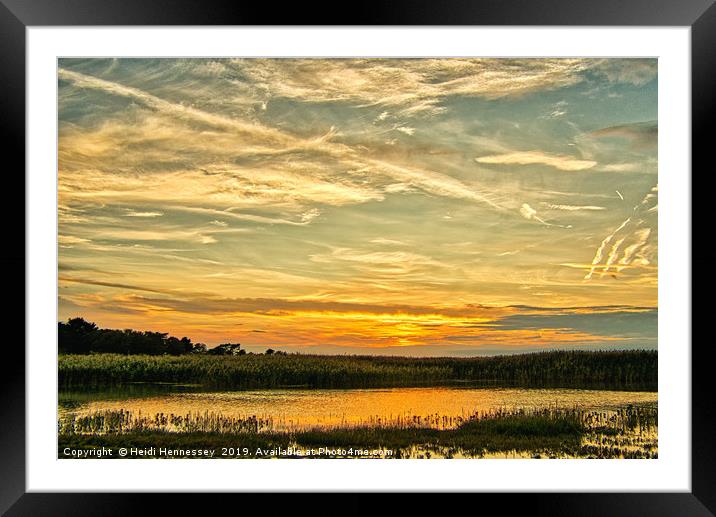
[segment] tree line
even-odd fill
[[[225,343],[209,349],[204,343],[193,343],[191,339],[187,337],[178,338],[162,332],[140,331],[129,329],[120,330],[99,328],[96,324],[78,317],[69,319],[66,323],[58,322],[58,352],[64,354],[112,353],[127,355],[172,355],[176,356],[190,354],[225,355],[243,355],[247,353],[239,343]],[[285,353],[267,349],[266,354],[281,354]]]

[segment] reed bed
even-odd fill
[[[176,356],[100,354],[82,355],[60,355],[58,362],[59,385],[64,388],[80,386],[84,388],[138,382],[158,382],[196,384],[214,388],[235,389],[269,388],[299,386],[315,388],[356,388],[434,385],[455,382],[492,383],[529,386],[592,387],[655,390],[657,383],[657,353],[653,351],[615,351],[603,352],[558,351],[504,356],[466,358],[420,358],[364,356],[276,355],[211,356],[204,354]]]

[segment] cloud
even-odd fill
[[[658,204],[658,186],[654,186],[645,195],[641,202],[633,207],[632,214],[625,220],[611,233],[604,238],[595,253],[591,266],[583,279],[591,280],[596,272],[600,272],[600,278],[609,273],[615,276],[628,267],[646,267],[656,260],[656,245],[651,243],[652,229],[647,224],[657,225],[656,215]],[[605,261],[603,262],[605,250],[613,242],[612,247]],[[619,260],[620,249],[625,242],[627,244]],[[613,267],[618,262],[617,266]]]
[[[525,203],[520,207],[520,214],[525,218],[529,220],[534,219],[537,213],[529,204]]]
[[[288,224],[305,224],[314,219],[315,204],[338,206],[381,200],[388,194],[417,188],[431,195],[470,200],[507,213],[515,208],[509,194],[473,181],[469,185],[449,175],[387,159],[363,148],[332,141],[339,134],[335,128],[317,137],[303,138],[280,130],[168,101],[139,89],[61,68],[59,77],[80,88],[93,89],[135,100],[151,110],[134,113],[132,118],[107,121],[90,131],[63,124],[60,135],[60,200],[69,206],[89,199],[112,203],[147,203],[191,210],[212,210],[238,212],[233,217],[249,221]],[[579,161],[543,155],[538,159],[565,169],[583,166]],[[560,68],[563,64],[538,62],[528,65],[524,63],[510,64],[510,69],[526,67],[531,70]],[[259,208],[280,211],[280,215],[272,216],[239,213],[243,208]],[[412,134],[414,128],[400,125],[399,130]],[[535,160],[535,153],[522,153],[523,158]],[[530,84],[537,79],[527,73]],[[481,63],[481,69],[488,70],[488,63]],[[147,218],[151,212],[141,212]]]
[[[546,226],[552,226],[559,227],[567,229],[571,228],[571,225],[562,225],[548,222],[537,215],[537,211],[528,204],[524,203],[520,206],[519,212],[525,219],[530,220],[534,220]]]
[[[626,139],[638,146],[653,146],[657,144],[658,138],[658,125],[656,121],[645,122],[619,125],[602,128],[588,133],[588,136],[595,138],[617,138]]]
[[[138,212],[128,208],[128,212],[123,216],[130,217],[149,218],[160,217],[164,215],[162,212]]]
[[[646,246],[650,236],[651,236],[651,228],[641,228],[643,229],[636,230],[634,234],[634,243],[627,247],[624,252],[622,259],[619,262],[620,266],[616,270],[621,271],[623,267],[631,264],[635,255]],[[647,265],[651,263],[648,258],[642,254],[639,264],[642,265]]]
[[[401,116],[434,115],[444,111],[443,100],[451,96],[470,96],[494,99],[565,87],[583,80],[582,73],[595,64],[594,60],[572,59],[454,59],[422,59],[418,60],[366,59],[249,59],[233,60],[232,65],[271,96],[291,98],[309,102],[341,102],[364,106],[390,107]],[[387,119],[387,110],[378,115],[379,120]]]
[[[407,135],[411,136],[416,132],[415,128],[411,127],[404,126],[400,126],[395,128],[395,130],[403,133]]]
[[[589,132],[581,132],[574,136],[574,144],[583,158],[599,162],[594,171],[617,173],[658,174],[658,157],[657,153],[658,135],[658,126],[656,121],[642,122],[616,125],[605,127]]]
[[[58,75],[59,79],[71,82],[77,87],[98,90],[114,95],[128,98],[141,103],[157,112],[166,114],[176,118],[223,130],[227,130],[239,135],[258,136],[268,141],[290,143],[296,140],[292,137],[281,131],[256,124],[248,123],[238,119],[212,113],[180,104],[170,102],[137,88],[132,87],[62,68],[58,68]]]
[[[595,166],[597,162],[590,160],[581,160],[563,155],[550,154],[539,151],[530,151],[526,152],[514,152],[505,154],[484,156],[475,158],[476,162],[487,164],[512,165],[534,165],[534,164],[551,166],[560,170],[569,171],[579,171],[589,169]]]
[[[407,274],[427,269],[434,270],[443,266],[440,262],[421,254],[403,251],[374,251],[345,248],[336,248],[327,254],[312,254],[309,259],[318,263],[332,263],[341,262],[354,264],[357,268],[363,271],[369,271],[374,274],[385,273],[392,275],[397,274]]]
[[[321,214],[321,212],[318,208],[314,208],[305,212],[300,215],[300,218],[303,223],[310,223],[310,222]]]
[[[166,294],[171,293],[171,291],[131,285],[127,284],[107,282],[87,279],[82,279],[64,276],[59,276],[58,280],[62,282],[69,282],[78,283],[95,286],[107,287],[131,290],[162,294]]]
[[[473,306],[455,307],[425,306],[398,304],[358,303],[313,299],[257,298],[232,298],[202,294],[170,289],[162,289],[121,283],[107,282],[73,277],[61,276],[60,281],[132,291],[147,292],[164,295],[160,298],[147,298],[137,295],[123,296],[116,301],[130,308],[148,304],[159,306],[165,309],[200,314],[216,314],[249,313],[283,315],[287,313],[337,313],[403,315],[425,316],[434,315],[441,315],[452,318],[484,318],[488,313],[494,316],[507,312],[511,309],[477,307]]]
[[[618,257],[619,249],[622,244],[627,237],[623,237],[615,242],[613,245],[601,274],[602,276],[609,271],[611,266]]]
[[[658,313],[657,309],[639,310],[617,310],[603,312],[597,311],[585,313],[566,311],[547,314],[542,313],[530,314],[517,314],[504,317],[492,324],[497,328],[515,330],[537,330],[546,328],[561,329],[568,329],[575,331],[628,338],[640,338],[651,341],[655,345],[655,340],[657,336],[657,324]]]
[[[637,163],[615,163],[613,164],[607,164],[600,167],[600,170],[607,172],[637,172],[644,169],[644,165]]]
[[[64,235],[60,234],[58,237],[58,245],[61,247],[65,247],[70,248],[78,244],[83,244],[91,242],[89,239],[68,235]]]
[[[627,59],[608,59],[600,60],[593,69],[596,74],[606,78],[609,81],[613,83],[623,83],[630,84],[634,86],[642,86],[653,80],[657,77],[658,69],[658,60],[654,58],[640,59],[642,58],[629,58]]]
[[[202,207],[223,210],[255,207],[283,209],[301,214],[307,213],[306,206],[316,203],[338,206],[381,199],[383,195],[378,184],[374,187],[353,181],[350,176],[334,177],[326,170],[326,164],[321,162],[297,161],[265,164],[261,166],[240,167],[229,163],[202,164],[199,170],[180,170],[160,171],[140,176],[131,172],[123,174],[103,169],[106,163],[111,163],[111,156],[97,161],[96,168],[69,168],[66,161],[61,157],[60,197],[65,204],[74,204],[86,200],[120,203],[149,203],[190,207]],[[141,212],[139,216],[149,217],[155,213]]]
[[[552,105],[551,110],[546,114],[540,117],[546,119],[556,119],[564,117],[567,113],[567,109],[568,103],[563,100]]]
[[[241,221],[246,221],[258,224],[274,225],[303,226],[308,224],[321,213],[318,209],[312,210],[298,215],[296,220],[279,217],[275,217],[238,212],[238,208],[230,207],[222,210],[210,208],[182,206],[171,205],[167,207],[175,211],[224,217]],[[215,226],[223,226],[214,222],[209,222]],[[237,231],[238,229],[232,230]]]
[[[448,175],[432,171],[379,160],[368,160],[367,165],[369,169],[385,175],[398,182],[401,191],[405,185],[418,188],[428,193],[440,196],[474,201],[502,211],[508,210],[496,198],[495,189],[484,189],[477,185],[468,185],[461,181]],[[394,187],[394,184],[387,188]]]
[[[551,210],[572,211],[602,211],[607,209],[605,207],[590,205],[572,205],[556,204],[544,203],[543,201],[542,205]]]
[[[614,307],[597,307],[561,308],[456,306],[450,307],[340,302],[314,299],[293,300],[272,298],[236,298],[199,296],[191,293],[157,293],[153,296],[131,293],[108,296],[101,293],[87,293],[65,297],[73,309],[102,309],[105,321],[117,315],[125,328],[128,315],[152,315],[155,328],[161,322],[181,321],[182,315],[191,314],[192,332],[180,331],[204,342],[217,330],[213,341],[226,338],[227,325],[270,330],[252,340],[247,331],[238,331],[242,343],[269,345],[280,343],[301,347],[318,346],[321,351],[332,345],[343,347],[359,346],[366,351],[378,346],[436,346],[447,347],[452,344],[471,345],[475,354],[486,348],[493,353],[497,350],[576,346],[628,346],[632,344],[655,346],[653,319],[644,311]],[[133,286],[103,282],[109,288],[126,289]],[[137,288],[139,294],[148,290]]]
[[[566,307],[507,306],[457,305],[417,305],[342,301],[308,298],[304,299],[224,297],[174,289],[166,289],[74,277],[60,276],[61,281],[129,291],[147,292],[163,296],[150,298],[133,294],[120,294],[116,301],[127,306],[149,304],[169,310],[211,315],[243,313],[285,316],[292,314],[344,314],[358,316],[363,314],[414,317],[425,323],[447,323],[459,328],[483,328],[487,330],[512,316],[519,315],[548,319],[568,315],[583,315],[602,314],[606,322],[609,314],[636,313],[655,311],[655,307],[600,306]],[[559,324],[553,328],[560,328],[565,325]]]
[[[624,124],[586,134],[561,122],[572,118],[588,129],[624,122],[623,112],[584,110],[583,90],[598,85],[600,100],[629,76],[599,73],[600,60],[483,60],[479,59],[379,60],[67,60],[60,60],[58,226],[61,260],[76,269],[62,271],[95,284],[63,279],[61,307],[138,328],[159,325],[218,340],[237,325],[269,331],[261,337],[304,346],[308,343],[419,346],[471,346],[499,350],[509,347],[601,343],[599,335],[551,328],[539,338],[533,329],[491,331],[485,322],[535,309],[485,308],[476,305],[543,304],[650,303],[655,297],[657,200],[652,199],[634,215],[629,204],[654,183],[642,173],[656,170],[656,148],[635,144],[652,130]],[[601,241],[629,216],[633,220],[605,244],[589,286],[582,280]],[[626,86],[624,100],[608,100],[608,108],[625,104],[635,89]],[[606,267],[623,282],[598,282]],[[649,118],[645,101],[627,112]],[[113,277],[90,271],[99,259]],[[549,228],[569,221],[576,227],[568,233]],[[528,174],[504,174],[504,167],[523,168]],[[563,120],[557,123],[539,117],[546,113]],[[478,156],[494,162],[492,166],[474,160]],[[627,201],[619,202],[617,187]]]
[[[171,241],[183,241],[193,243],[210,244],[218,242],[212,235],[225,231],[240,232],[247,231],[244,229],[222,230],[211,228],[178,228],[173,225],[166,225],[154,224],[150,227],[122,227],[115,225],[100,228],[93,226],[82,227],[82,233],[92,239],[74,237],[70,238],[62,237],[61,244],[84,244],[86,249],[94,249],[98,251],[104,249],[101,243],[109,241],[126,241],[136,248],[146,249],[141,243],[152,241],[162,242]],[[168,252],[173,250],[161,248],[160,252]]]
[[[609,244],[616,234],[620,232],[624,227],[631,222],[631,218],[627,218],[616,230],[603,239],[600,245],[597,249],[594,257],[592,261],[592,265],[589,272],[585,277],[585,281],[591,279],[597,267],[598,267],[602,260],[605,248]]]
[[[375,244],[391,246],[405,246],[408,244],[404,242],[399,240],[382,238],[376,238],[369,241],[374,244]]]

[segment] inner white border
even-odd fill
[[[691,416],[690,327],[691,244],[690,239],[690,28],[507,28],[485,27],[435,28],[61,28],[32,27],[27,29],[27,349],[27,491],[148,491],[341,490],[582,491],[690,491]],[[69,460],[56,460],[56,322],[57,282],[56,201],[57,57],[228,56],[234,57],[277,56],[400,56],[659,57],[659,417],[659,460],[353,460]]]

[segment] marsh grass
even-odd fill
[[[124,411],[106,411],[80,417],[72,417],[59,422],[59,450],[68,447],[90,448],[101,447],[167,447],[200,448],[245,447],[250,451],[246,457],[257,457],[256,450],[294,446],[306,448],[381,448],[395,451],[394,457],[479,457],[493,453],[509,453],[538,457],[657,458],[656,432],[658,423],[656,407],[628,407],[608,412],[583,411],[578,409],[504,410],[476,413],[467,418],[455,417],[455,426],[448,428],[431,427],[425,422],[440,422],[442,418],[405,420],[401,423],[385,421],[380,425],[365,423],[361,425],[288,431],[277,431],[255,417],[239,419],[209,413],[182,416],[157,414],[150,416],[133,415]]]
[[[556,351],[504,356],[461,358],[422,358],[366,356],[274,355],[214,356],[201,354],[176,356],[100,354],[84,355],[60,355],[58,361],[59,386],[63,388],[79,387],[86,388],[141,382],[160,382],[194,384],[215,388],[245,389],[299,386],[314,388],[358,388],[437,385],[447,383],[475,383],[532,386],[589,387],[642,389],[654,390],[657,382],[657,353],[653,351]]]

